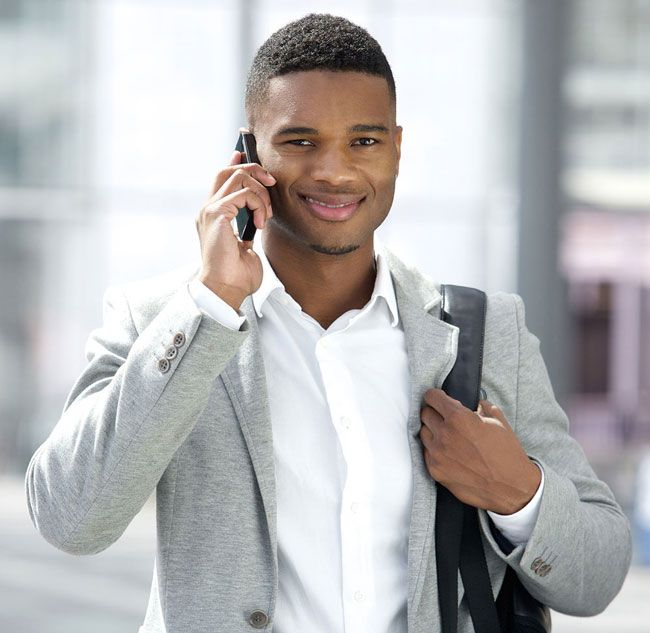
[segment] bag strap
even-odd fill
[[[445,392],[473,411],[477,409],[479,403],[483,356],[486,307],[486,294],[480,290],[468,287],[452,285],[442,285],[441,290],[442,296],[441,319],[459,328],[458,349],[456,362],[444,382],[442,387]]]
[[[458,607],[457,578],[460,572],[471,617],[476,633],[499,633],[501,632],[479,529],[478,512],[475,508],[462,503],[440,484],[436,483],[437,495],[435,534],[438,592],[442,629],[442,633],[458,633]],[[486,294],[477,289],[452,285],[443,285],[441,315],[443,320],[459,328],[458,350],[456,363],[443,384],[443,391],[473,411],[477,409],[480,396],[486,305]]]

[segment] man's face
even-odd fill
[[[395,125],[395,109],[385,78],[356,72],[302,71],[274,78],[270,81],[268,97],[255,113],[254,131],[261,163],[277,180],[272,196],[274,217],[266,229],[282,241],[325,253],[338,254],[352,251],[366,243],[388,214],[392,203],[400,155],[401,127]]]

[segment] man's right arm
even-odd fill
[[[148,498],[179,447],[191,431],[206,404],[214,381],[238,350],[249,332],[246,322],[239,331],[226,327],[200,311],[184,283],[146,328],[137,332],[127,300],[120,287],[109,288],[104,296],[104,324],[90,334],[86,346],[87,365],[68,396],[60,419],[47,440],[37,449],[28,466],[25,483],[29,510],[33,523],[46,540],[62,550],[76,554],[91,554],[101,551],[117,540]]]
[[[45,539],[64,551],[80,554],[100,552],[118,539],[150,495],[206,405],[215,379],[236,353],[247,334],[247,323],[240,329],[228,327],[197,306],[186,283],[168,301],[148,325],[138,332],[125,293],[118,288],[108,289],[104,299],[104,325],[91,333],[86,346],[87,366],[72,389],[60,419],[48,439],[36,451],[28,466],[25,481],[30,517]],[[262,265],[249,242],[243,242],[235,236],[230,222],[244,205],[253,213],[257,229],[263,229],[272,212],[269,195],[262,183],[272,185],[276,180],[257,163],[241,164],[242,154],[235,151],[228,166],[217,173],[208,200],[195,220],[203,259],[198,279],[234,311],[261,285]]]

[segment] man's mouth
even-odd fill
[[[341,195],[335,196],[329,195],[315,196],[311,196],[304,194],[299,194],[299,196],[314,215],[321,219],[329,221],[343,221],[349,219],[355,212],[366,196],[359,196]]]

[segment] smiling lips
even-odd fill
[[[353,196],[320,196],[317,198],[305,195],[299,195],[314,215],[321,219],[329,221],[343,221],[349,219],[355,212],[365,197]]]

